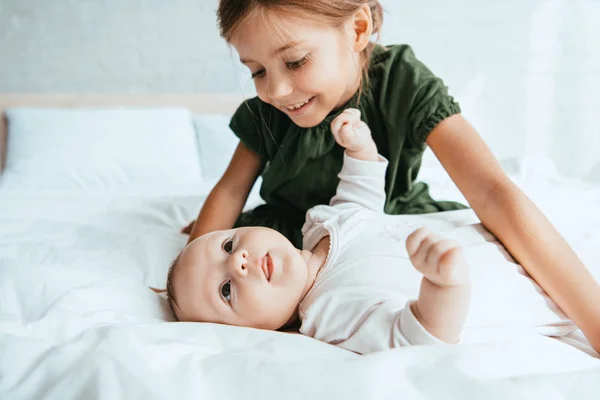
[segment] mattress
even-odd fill
[[[194,217],[205,198],[204,194],[179,196],[91,191],[40,192],[0,194],[0,389],[1,399],[131,399],[135,398],[278,399],[327,399],[338,398],[357,399],[420,398],[467,399],[596,398],[600,388],[600,361],[579,331],[561,340],[534,335],[486,344],[410,347],[361,356],[295,333],[273,332],[214,324],[174,322],[164,299],[147,288],[164,286],[168,265],[188,239],[178,231]],[[512,175],[556,225],[598,279],[600,275],[600,187],[577,181],[560,180],[547,175]],[[436,196],[457,197],[450,186],[439,185],[431,191]],[[462,211],[459,218],[477,219],[471,211]]]

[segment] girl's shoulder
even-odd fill
[[[231,119],[230,126],[234,131],[251,129],[254,133],[267,134],[271,135],[274,129],[280,132],[286,132],[295,125],[287,115],[273,106],[260,100],[258,96],[245,100],[238,108]]]
[[[369,79],[375,82],[386,83],[395,83],[399,81],[422,78],[435,77],[429,68],[417,58],[411,46],[406,44],[392,45],[384,45],[375,44],[372,50],[369,66]]]
[[[231,120],[231,124],[238,124],[246,127],[249,124],[256,124],[262,121],[267,121],[281,119],[286,115],[271,105],[264,102],[259,99],[257,95],[255,97],[247,99],[243,102],[242,102],[233,115]]]
[[[438,77],[422,62],[418,59],[411,46],[404,44],[387,46],[375,45],[372,51],[369,66],[368,92],[370,97],[371,108],[376,108],[378,113],[386,120],[392,132],[406,132],[406,138],[417,146],[422,147],[427,136],[438,123],[449,116],[461,112],[458,104],[450,94],[442,79]]]
[[[383,45],[375,43],[372,43],[371,58],[371,65],[388,61],[399,60],[399,59],[415,57],[414,52],[411,46],[407,44],[399,44]]]
[[[272,106],[262,101],[257,96],[244,101],[238,108],[231,118],[229,126],[235,135],[249,148],[258,154],[263,158],[269,158],[272,151],[271,147],[275,146],[279,143],[292,127],[292,122],[284,113]]]

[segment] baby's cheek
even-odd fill
[[[267,288],[264,290],[260,300],[261,306],[261,311],[272,316],[279,316],[279,314],[287,312],[294,301],[293,292],[286,288],[278,287],[280,288]]]

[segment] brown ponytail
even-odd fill
[[[371,11],[372,17],[373,29],[372,33],[375,34],[379,37],[381,29],[383,22],[383,8],[378,0],[370,0],[368,1]]]

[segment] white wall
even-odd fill
[[[383,42],[406,42],[412,44],[420,57],[440,76],[444,78],[451,90],[461,101],[464,113],[475,125],[498,156],[502,158],[527,154],[551,157],[561,173],[566,175],[587,176],[600,182],[600,0],[515,0],[493,1],[462,0],[444,1],[426,0],[418,2],[383,0],[390,14],[384,23]]]
[[[472,121],[500,158],[531,154],[551,157],[563,174],[581,176],[595,176],[600,183],[600,26],[600,1],[596,0],[382,0],[386,11],[382,43],[410,43],[418,54],[449,86],[451,91],[461,102],[465,115]],[[153,92],[174,93],[251,91],[251,84],[227,47],[218,36],[215,19],[216,0],[52,0],[0,0],[0,92]]]
[[[87,92],[110,93],[138,92],[191,93],[201,91],[230,91],[235,89],[231,79],[233,65],[228,48],[218,35],[215,14],[217,0],[0,0],[0,92]]]

